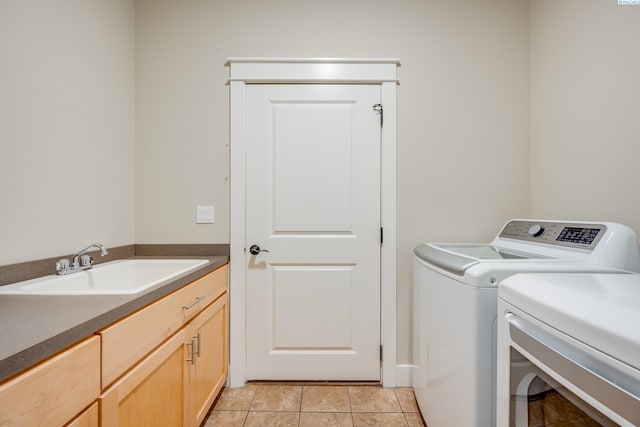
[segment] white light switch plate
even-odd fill
[[[214,206],[197,206],[196,223],[201,224],[209,224],[214,223]]]

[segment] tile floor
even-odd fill
[[[597,427],[601,425],[555,390],[551,390],[540,394],[530,398],[528,405],[528,424],[533,427],[560,426],[572,426]]]
[[[280,427],[351,426],[355,427],[364,426],[406,427],[425,426],[418,409],[412,388],[384,388],[372,385],[289,385],[277,384],[255,385],[251,384],[240,388],[223,389],[202,427],[234,427],[239,426]]]

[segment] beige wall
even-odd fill
[[[19,0],[3,0],[0,4],[0,162],[0,265],[50,257],[78,250],[98,240],[108,246],[131,244],[134,240],[133,154],[134,150],[134,7],[130,0],[89,1],[79,0],[53,1]]]
[[[507,218],[529,216],[529,91],[528,4],[527,0],[397,1],[368,0],[309,2],[278,0],[215,0],[203,1],[137,0],[136,11],[136,241],[140,243],[210,242],[223,243],[229,242],[228,193],[228,97],[226,56],[340,57],[400,57],[398,97],[398,225],[399,229],[398,278],[398,363],[411,363],[411,249],[422,241],[489,241]],[[195,225],[195,205],[212,203],[217,208],[215,225]]]
[[[618,6],[616,0],[532,0],[531,6],[532,195],[532,214],[539,217],[614,221],[630,225],[640,237],[640,47],[640,6]]]

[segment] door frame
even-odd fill
[[[242,387],[246,381],[246,284],[245,265],[246,219],[245,215],[246,177],[245,161],[246,145],[246,109],[245,101],[246,85],[254,83],[285,83],[368,84],[381,86],[381,100],[384,110],[384,121],[381,132],[381,225],[384,230],[384,240],[381,246],[381,292],[380,297],[381,307],[382,383],[384,387],[395,387],[397,382],[396,361],[396,173],[396,89],[398,82],[396,74],[400,59],[273,58],[247,58],[233,57],[228,59],[226,64],[230,69],[230,180],[230,326],[229,387]]]

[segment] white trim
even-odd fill
[[[383,361],[382,382],[384,386],[392,387],[396,386],[396,318],[396,241],[396,101],[396,84],[387,82],[382,83],[381,100],[384,110],[384,121],[382,129],[381,174],[381,220],[384,233],[384,240],[381,251],[381,340],[383,347]]]
[[[230,293],[230,357],[229,382],[231,387],[240,387],[245,384],[246,374],[246,305],[244,255],[246,238],[245,233],[245,143],[246,139],[245,118],[245,93],[246,85],[242,82],[231,82],[230,87],[230,178],[230,281],[229,285]]]
[[[344,84],[378,84],[382,82],[392,82],[397,83],[398,79],[380,80],[379,78],[363,79],[343,79],[331,78],[329,79],[314,79],[313,84],[337,84],[335,83]],[[285,78],[279,79],[273,78],[257,79],[235,78],[237,79],[228,78],[227,82],[239,81],[247,83],[259,84],[280,83],[286,83],[290,84],[297,83],[304,84],[309,83],[309,79],[301,79]]]
[[[397,365],[396,369],[397,375],[396,387],[413,387],[413,372],[416,367],[413,365],[406,364],[404,365]]]
[[[267,57],[258,58],[250,57],[229,57],[227,60],[227,64],[236,63],[252,63],[256,64],[261,63],[350,63],[355,64],[359,63],[370,64],[391,64],[400,65],[400,59],[396,58],[302,58],[280,57],[273,58]]]
[[[383,346],[382,382],[384,387],[395,387],[397,383],[396,348],[396,120],[396,75],[399,59],[361,59],[309,58],[305,59],[283,58],[228,58],[227,63],[230,68],[230,184],[230,211],[231,217],[230,238],[230,356],[229,383],[231,387],[242,387],[246,381],[246,309],[244,252],[246,239],[245,226],[245,146],[246,142],[245,115],[245,96],[246,84],[271,82],[322,83],[365,83],[381,85],[381,101],[385,110],[382,134],[381,198],[382,202],[381,215],[384,232],[384,241],[381,251],[381,342]]]
[[[370,83],[397,82],[397,60],[372,60],[373,62],[367,62],[350,60],[336,61],[317,59],[307,59],[300,61],[294,61],[290,59],[277,59],[273,61],[268,61],[263,58],[256,61],[250,61],[246,58],[238,59],[230,58],[226,61],[230,68],[230,76],[229,81],[242,81],[246,83],[262,83],[277,82],[300,83]]]

